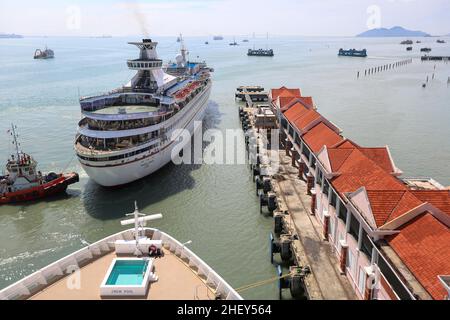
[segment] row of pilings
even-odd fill
[[[288,216],[288,212],[281,212],[277,196],[274,190],[272,181],[271,160],[268,150],[272,148],[269,138],[263,134],[265,132],[253,127],[253,113],[248,109],[255,109],[239,107],[239,115],[242,127],[245,133],[245,143],[248,156],[249,164],[256,190],[256,195],[259,199],[260,214],[266,213],[274,218],[274,232],[269,234],[269,251],[271,264],[274,264],[274,255],[278,253],[281,259],[281,264],[276,264],[278,279],[279,298],[282,299],[282,289],[289,289],[291,296],[298,299],[305,299],[307,295],[304,283],[304,278],[311,273],[308,267],[303,267],[299,266],[295,259],[293,252],[292,243],[297,236],[288,233],[283,226],[283,217]],[[289,269],[289,273],[284,276],[281,265]]]
[[[412,58],[392,63],[387,64],[369,68],[364,70],[363,72],[357,71],[357,78],[360,78],[361,75],[364,74],[364,76],[368,76],[376,74],[382,72],[396,69],[397,68],[405,66],[412,63]]]

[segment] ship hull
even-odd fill
[[[174,141],[161,148],[157,153],[135,161],[117,165],[105,166],[101,167],[87,164],[89,163],[80,162],[82,167],[89,177],[98,184],[105,187],[115,187],[125,185],[148,176],[157,171],[172,161],[172,151],[175,146],[178,148],[183,147],[182,142],[176,142]],[[193,114],[184,116],[191,117],[185,125],[184,128],[188,130],[191,136],[194,134],[194,123],[203,120],[206,110],[210,93],[211,87],[208,87],[203,96],[193,107]],[[190,143],[190,141],[185,142]]]
[[[0,204],[8,204],[24,202],[29,201],[33,201],[52,196],[66,191],[67,187],[71,184],[75,183],[79,181],[79,176],[75,172],[70,174],[64,175],[54,180],[44,184],[34,187],[14,192],[7,193],[0,197]]]

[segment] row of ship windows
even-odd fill
[[[157,62],[145,63],[129,62],[128,65],[129,67],[136,68],[149,68],[160,67],[162,66],[162,62]]]
[[[86,161],[99,162],[109,161],[113,161],[123,159],[137,155],[151,150],[156,148],[156,145],[151,145],[151,146],[138,150],[128,153],[116,156],[98,158],[84,157],[85,156],[78,155],[79,158]]]

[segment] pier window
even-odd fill
[[[359,232],[360,224],[357,218],[352,214],[351,213],[350,222],[350,228],[349,233],[353,236],[356,241],[358,241],[359,237]]]
[[[331,194],[330,205],[335,208],[336,208],[337,196],[335,192],[334,191],[333,189],[331,192]]]
[[[347,209],[344,204],[344,203],[341,202],[340,205],[338,214],[338,218],[342,220],[344,223],[345,225],[347,218]]]
[[[312,157],[312,160],[311,165],[312,169],[315,169],[316,167],[316,161],[315,157]]]
[[[287,121],[285,120],[287,119],[282,118],[281,121],[282,127],[286,129],[287,129],[288,125]]]
[[[292,136],[294,136],[294,130],[292,126],[289,126],[289,134]]]
[[[316,183],[319,185],[323,184],[322,183],[323,175],[320,169],[318,171]]]
[[[303,150],[303,154],[308,160],[310,156],[310,152],[309,149],[305,146],[307,145],[304,145]]]
[[[361,251],[365,253],[367,257],[371,260],[372,254],[372,249],[373,247],[368,235],[364,228],[362,232]]]
[[[323,194],[328,195],[329,189],[329,183],[327,179],[324,179],[324,182],[322,192]]]

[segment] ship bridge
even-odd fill
[[[173,76],[166,74],[162,69],[163,62],[158,57],[156,49],[158,43],[154,42],[150,39],[143,39],[142,42],[129,42],[129,44],[134,45],[140,50],[139,58],[137,59],[127,61],[127,65],[129,69],[138,71],[137,73],[126,87],[132,91],[155,93],[163,91],[177,82],[177,78]]]

